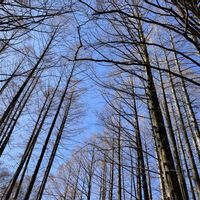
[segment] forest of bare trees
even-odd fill
[[[144,200],[200,200],[200,54],[200,0],[37,0],[0,0],[0,146],[0,200]]]

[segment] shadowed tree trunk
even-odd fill
[[[193,138],[196,150],[198,154],[200,160],[200,130],[197,121],[195,113],[192,106],[190,98],[186,85],[185,80],[181,79],[181,83],[183,92],[184,92],[185,96],[184,96],[187,108],[188,108],[190,119],[191,119],[190,122],[193,128],[195,133]],[[176,53],[174,53],[174,59],[176,67],[179,73],[180,74],[182,75],[181,67]],[[174,43],[172,35],[170,33],[171,39],[171,43],[173,51],[174,50],[176,49],[175,47],[175,43]]]
[[[130,82],[133,92],[133,96],[132,94],[133,102],[133,109],[135,121],[134,125],[136,134],[137,151],[138,161],[138,167],[137,165],[138,170],[140,170],[138,175],[136,176],[139,176],[139,180],[141,175],[142,179],[142,187],[140,182],[140,188],[144,188],[143,189],[144,195],[144,199],[147,200],[149,200],[149,193],[147,183],[146,170],[143,153],[143,148],[141,138],[141,134],[139,124],[138,114],[137,110],[137,106],[135,96],[135,91],[133,81],[131,78],[131,84]],[[142,194],[140,190],[139,200],[140,199],[142,199]]]
[[[37,195],[36,200],[41,200],[43,192],[44,191],[48,176],[49,176],[50,170],[52,166],[53,162],[55,158],[56,153],[61,139],[65,125],[66,121],[67,123],[67,118],[69,117],[69,113],[70,109],[73,99],[73,90],[72,93],[70,95],[69,101],[65,109],[65,113],[64,113],[62,121],[58,132],[57,135],[52,151],[50,156],[48,164],[45,171],[43,179],[41,184]],[[75,189],[76,191],[76,188]]]
[[[43,59],[47,53],[55,37],[57,30],[58,29],[56,29],[50,39],[37,62],[30,72],[25,80],[16,94],[13,98],[12,100],[6,109],[2,116],[0,120],[0,128],[12,110],[15,106],[17,102],[24,90],[27,85],[30,81],[36,71],[40,65],[40,64],[43,60]]]
[[[199,191],[198,194],[200,198],[200,180],[197,168],[193,154],[190,143],[187,132],[186,128],[184,124],[184,120],[182,115],[180,106],[178,102],[178,98],[177,95],[173,81],[172,76],[173,75],[169,74],[170,83],[173,96],[175,103],[176,110],[179,117],[180,124],[182,131],[184,137],[186,150],[188,158],[191,168],[192,176],[195,183],[196,189],[196,190]],[[168,69],[170,68],[168,59],[167,58],[166,52],[165,51],[166,66]]]
[[[153,126],[155,133],[155,137],[157,145],[159,155],[160,159],[160,163],[163,175],[166,193],[166,198],[173,198],[179,200],[183,199],[180,186],[178,180],[177,174],[175,168],[173,159],[168,139],[162,114],[154,82],[151,68],[149,67],[150,65],[149,55],[147,49],[144,34],[142,28],[141,22],[139,20],[138,24],[139,32],[139,36],[142,43],[144,44],[142,48],[143,52],[144,65],[145,64],[146,64],[145,68],[147,77],[147,93],[149,97],[149,104],[152,120]]]
[[[55,95],[61,80],[61,77],[54,92],[47,108],[43,116],[43,117],[42,116],[43,112],[48,100],[49,94],[49,92],[46,97],[46,98],[39,115],[32,133],[28,143],[27,144],[25,151],[17,169],[7,189],[6,196],[5,194],[5,199],[9,199],[10,196],[12,192],[14,186],[20,173],[23,168],[24,164],[25,164],[23,174],[25,173],[27,166],[28,168],[29,161],[37,139],[43,126],[45,120],[50,109]],[[17,187],[20,189],[21,184]],[[40,123],[41,116],[42,117],[42,119]],[[39,128],[38,126],[39,124]],[[24,163],[26,162],[26,164]]]
[[[44,144],[41,152],[36,166],[30,182],[26,193],[24,199],[24,200],[28,200],[31,194],[32,189],[39,171],[40,166],[42,162],[46,149],[50,139],[52,133],[60,111],[63,104],[63,102],[67,93],[73,74],[75,67],[75,65],[73,65],[69,76],[64,89],[58,106],[54,117],[49,130]]]
[[[184,177],[184,173],[182,169],[181,163],[179,157],[176,141],[172,124],[170,114],[169,112],[167,99],[164,86],[163,79],[161,71],[159,71],[160,79],[160,80],[162,91],[164,103],[165,114],[167,125],[169,136],[171,143],[173,155],[175,163],[175,166],[177,171],[177,175],[179,180],[179,184],[181,185],[181,189],[182,193],[184,199],[189,199],[188,195],[186,182]],[[156,55],[157,66],[159,67],[159,62]]]
[[[34,78],[25,92],[23,99],[20,101],[13,116],[10,121],[10,123],[7,127],[7,128],[2,136],[2,137],[0,141],[0,156],[2,155],[8,143],[13,131],[14,130],[17,123],[24,109],[32,94],[39,80],[40,76],[36,78],[36,81]]]
[[[193,185],[191,176],[190,174],[190,170],[188,165],[185,151],[184,146],[182,142],[181,136],[181,132],[177,121],[177,116],[176,118],[175,113],[172,102],[171,103],[172,109],[172,113],[175,121],[175,125],[177,130],[178,143],[180,148],[179,149],[181,150],[178,150],[182,153],[183,159],[185,165],[188,181],[189,179],[189,184],[191,191],[193,199],[196,200],[196,198]],[[179,154],[180,156],[180,153]]]

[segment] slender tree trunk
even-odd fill
[[[123,196],[123,200],[126,200],[126,192],[125,179],[124,165],[124,161],[123,157],[124,159],[123,153],[122,151],[121,155],[122,159],[121,158],[122,169],[121,167],[122,175],[122,186]]]
[[[122,178],[121,173],[121,131],[120,116],[119,119],[118,125],[117,129],[118,127],[117,144],[117,151],[118,167],[118,200],[122,200],[122,183],[121,176]]]
[[[52,104],[54,96],[55,96],[57,90],[61,79],[60,79],[56,88],[54,91],[54,92],[47,108],[45,112],[41,122],[40,122],[40,118],[42,117],[42,114],[46,105],[49,95],[49,94],[47,95],[44,103],[39,115],[32,133],[28,143],[27,144],[25,151],[22,157],[19,165],[14,175],[13,174],[13,178],[11,181],[7,190],[6,190],[7,192],[5,197],[7,197],[4,199],[9,199],[12,192],[14,186],[26,160],[28,160],[27,161],[26,165],[24,169],[25,171],[27,167],[34,147],[39,134],[42,128],[44,122],[46,118]],[[37,127],[39,123],[39,122],[41,123],[40,124],[37,130]]]
[[[61,98],[56,112],[52,122],[44,144],[39,158],[33,174],[29,185],[27,191],[25,195],[24,200],[28,200],[31,194],[32,189],[35,182],[36,178],[38,174],[39,169],[43,159],[45,152],[51,136],[56,122],[65,97],[69,87],[70,81],[71,83],[71,78],[72,78],[75,67],[75,65],[74,64],[71,70],[70,74],[65,87]]]
[[[185,95],[185,99],[186,103],[189,113],[191,119],[191,123],[193,127],[195,133],[194,136],[194,142],[196,149],[197,152],[200,159],[200,131],[195,114],[191,103],[190,96],[189,96],[185,81],[184,79],[181,79],[182,89]],[[174,57],[176,66],[178,71],[181,76],[182,74],[181,68],[176,52],[175,54],[174,52]],[[172,48],[174,51],[175,52],[175,46],[172,35],[169,36],[171,36],[171,40]]]
[[[161,72],[160,70],[159,72],[161,85],[163,97],[164,102],[165,114],[167,125],[169,136],[171,142],[172,150],[173,154],[178,177],[180,186],[181,186],[182,195],[185,200],[189,199],[186,182],[184,176],[184,172],[183,172],[179,157],[178,150],[177,151],[177,146],[175,137],[171,120],[170,114],[169,112],[167,100],[164,86],[163,79]],[[159,62],[156,55],[157,65],[159,68]]]
[[[149,163],[148,155],[146,152],[145,156],[146,155],[145,157],[147,169],[148,179],[148,187],[149,195],[149,199],[152,200],[152,196],[151,181],[151,177]],[[145,145],[144,143],[145,149],[145,151],[148,152],[146,141],[145,139]]]
[[[147,81],[147,92],[149,99],[149,104],[155,135],[159,155],[160,159],[160,163],[163,175],[166,193],[166,198],[178,200],[182,200],[183,198],[181,191],[181,188],[179,184],[177,174],[175,168],[173,159],[168,139],[164,121],[161,110],[153,78],[152,71],[150,67],[151,65],[148,51],[147,49],[145,36],[144,34],[142,25],[140,20],[138,20],[138,36],[140,40],[141,44],[141,54],[143,61],[146,73]],[[136,7],[136,12],[138,17],[140,17],[140,13],[139,12],[138,7]]]
[[[92,149],[92,157],[89,170],[88,179],[88,185],[87,196],[87,200],[90,200],[91,198],[92,183],[93,174],[94,166],[94,157],[95,159],[94,155],[95,151],[94,153],[94,149]]]
[[[140,177],[142,177],[142,187],[141,187],[141,183],[140,181],[140,186],[141,188],[143,188],[144,195],[144,199],[147,200],[149,200],[149,193],[147,183],[146,172],[144,158],[143,154],[143,150],[141,138],[141,134],[139,125],[137,107],[135,96],[134,94],[135,94],[133,81],[131,78],[131,85],[133,92],[132,99],[133,97],[133,105],[135,122],[134,124],[136,135],[137,150],[138,162],[139,174],[136,175]],[[139,193],[139,199],[142,199],[142,194],[140,190]]]
[[[187,175],[189,182],[190,187],[193,199],[196,200],[196,198],[193,185],[192,180],[190,174],[190,170],[188,166],[186,155],[183,144],[182,145],[181,132],[177,122],[177,117],[176,119],[175,113],[172,102],[171,103],[172,109],[172,113],[175,121],[175,125],[177,130],[178,135],[178,139],[180,148],[179,148],[182,154],[184,163],[185,165]]]
[[[113,135],[112,142],[112,155],[110,167],[110,177],[109,192],[109,200],[113,200],[113,192],[114,178],[114,165],[115,159],[114,146],[115,148],[114,141],[114,137]]]
[[[137,196],[137,192],[135,182],[134,165],[133,167],[134,164],[133,161],[132,148],[129,148],[130,155],[131,169],[131,177],[130,175],[131,179],[130,181],[131,183],[131,192],[130,196],[131,194],[130,200],[132,200],[134,196],[135,199]],[[134,189],[134,193],[133,195],[133,191]]]
[[[101,194],[102,192],[102,198],[100,199],[105,200],[106,200],[106,195],[107,191],[106,187],[107,189],[106,185],[107,179],[106,180],[107,168],[107,162],[106,155],[104,155],[102,166],[102,189]]]
[[[15,106],[19,98],[23,92],[25,88],[30,81],[34,74],[38,68],[44,57],[48,51],[53,41],[53,40],[55,37],[57,31],[55,31],[51,37],[50,39],[37,62],[33,68],[30,72],[29,74],[20,88],[16,94],[13,98],[11,102],[8,107],[7,107],[0,120],[0,128],[4,122],[9,114]]]
[[[184,120],[181,111],[180,104],[179,106],[177,94],[175,89],[173,81],[172,76],[173,75],[169,74],[170,83],[173,96],[175,103],[176,108],[178,116],[179,116],[180,124],[181,128],[183,132],[183,134],[185,141],[185,145],[188,158],[191,168],[192,176],[195,183],[196,189],[196,190],[199,191],[198,194],[200,199],[200,180],[196,164],[194,158],[193,154],[189,140],[186,128],[185,129]],[[169,69],[169,61],[168,61],[166,53],[165,52],[165,56],[167,69]]]
[[[160,187],[161,195],[161,199],[164,200],[166,199],[166,192],[164,180],[163,174],[161,166],[161,162],[160,155],[158,151],[158,147],[156,139],[155,129],[153,128],[153,124],[152,117],[149,104],[149,102],[147,99],[147,105],[149,113],[151,128],[152,126],[152,132],[153,138],[155,145],[155,150],[157,157],[157,163],[159,175]],[[145,91],[146,93],[146,90]]]
[[[141,172],[140,159],[138,150],[138,146],[137,148],[137,158],[136,173],[137,186],[137,190],[136,199],[138,200],[142,200],[142,191],[141,176]]]
[[[157,95],[156,90],[153,79],[152,72],[150,67],[150,62],[148,57],[148,53],[146,47],[144,47],[144,54],[146,66],[147,82],[147,88],[149,99],[150,111],[152,115],[152,119],[153,125],[155,132],[155,137],[159,155],[160,153],[160,162],[163,175],[166,192],[167,198],[172,198],[178,200],[179,200],[183,199],[180,186],[178,180],[171,151],[164,122]],[[144,36],[143,39],[143,43],[145,44],[144,40]]]
[[[194,139],[195,132],[194,134],[194,130],[191,124],[190,116],[186,114],[186,116],[185,116],[187,120],[187,125],[189,129],[193,139],[193,141],[194,147],[197,149],[195,149],[197,153],[199,164],[200,162],[200,153],[199,155],[200,152],[198,152],[197,147],[197,143],[195,137]],[[182,106],[185,113],[189,112],[188,111],[186,107],[185,102],[181,102],[183,103]]]
[[[7,144],[8,144],[10,138],[17,123],[29,99],[37,84],[39,79],[39,77],[35,80],[33,80],[27,89],[24,95],[23,100],[22,99],[18,106],[18,107],[15,112],[15,113],[10,121],[14,121],[14,122],[11,127],[9,125],[7,128],[4,134],[1,139],[0,144],[0,156],[2,155],[5,149]],[[17,111],[19,111],[18,113],[17,115]],[[10,131],[9,129],[10,127]]]
[[[51,153],[49,161],[46,169],[45,172],[42,182],[37,195],[36,200],[41,200],[42,196],[47,180],[48,176],[49,176],[50,170],[52,166],[53,162],[55,158],[56,153],[60,142],[65,125],[69,114],[69,112],[71,105],[73,97],[73,91],[70,97],[68,105],[66,107],[65,112],[63,117],[62,122],[59,129],[53,149]]]

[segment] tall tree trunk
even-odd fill
[[[177,174],[180,186],[181,186],[182,195],[185,200],[189,199],[186,182],[184,176],[184,172],[183,172],[179,157],[176,141],[174,133],[173,128],[169,111],[168,106],[165,90],[164,86],[163,79],[161,72],[162,71],[159,71],[161,87],[162,89],[163,98],[164,102],[165,114],[167,125],[169,136],[171,143],[173,155],[175,163],[176,171],[177,169]],[[156,55],[156,59],[158,68],[159,68],[159,62]]]
[[[19,98],[23,92],[25,88],[30,81],[34,74],[38,68],[43,59],[48,51],[55,37],[57,30],[55,31],[54,32],[46,46],[37,62],[30,72],[25,80],[14,97],[13,98],[11,102],[8,107],[7,107],[0,120],[0,128],[4,122],[4,121],[8,116],[12,110],[15,106]]]
[[[148,179],[148,187],[149,195],[149,199],[152,200],[152,196],[151,181],[151,177],[149,163],[148,155],[146,152],[145,157],[147,169]],[[145,148],[145,151],[148,152],[146,141],[145,139],[145,145],[144,143]]]
[[[139,124],[138,114],[136,101],[135,96],[135,91],[133,81],[131,78],[131,85],[133,92],[132,99],[133,97],[133,109],[135,121],[134,125],[136,134],[137,153],[138,159],[138,166],[139,174],[136,175],[140,177],[142,177],[142,187],[140,182],[140,187],[142,188],[143,188],[144,195],[144,199],[147,200],[149,200],[149,193],[147,183],[146,172],[144,159],[143,152],[143,148],[141,138],[141,134]],[[142,194],[140,190],[139,199],[142,199]]]
[[[178,116],[179,116],[180,124],[181,128],[183,132],[183,134],[185,141],[185,145],[188,158],[191,168],[192,176],[195,183],[196,189],[198,191],[199,199],[200,197],[200,180],[197,168],[193,154],[190,143],[188,136],[187,131],[184,124],[184,120],[182,115],[180,106],[178,102],[178,99],[176,91],[174,85],[173,81],[172,76],[173,75],[169,74],[170,83],[173,96],[175,103],[176,108]],[[166,52],[164,52],[165,54],[166,65],[167,69],[170,69],[169,62],[167,57]]]
[[[93,146],[92,153],[92,157],[91,162],[89,167],[88,176],[88,186],[87,190],[88,188],[87,193],[87,200],[90,200],[91,199],[92,185],[92,181],[94,168],[94,164],[95,160],[94,161],[95,157],[95,153],[94,148]]]
[[[172,112],[175,122],[175,126],[177,130],[178,136],[178,141],[180,148],[181,154],[182,152],[183,159],[185,166],[187,175],[189,182],[190,187],[193,199],[196,200],[196,198],[193,185],[191,176],[190,175],[190,171],[187,161],[186,155],[183,144],[182,145],[181,132],[179,126],[177,120],[178,122],[176,115],[175,117],[175,113],[172,102],[171,103],[172,108]]]
[[[61,108],[66,95],[72,78],[75,67],[75,65],[73,65],[68,79],[65,87],[63,92],[57,109],[52,122],[44,144],[41,152],[36,166],[30,182],[26,193],[24,199],[24,200],[28,200],[31,194],[32,189],[34,184],[40,168],[40,166],[42,162],[45,152],[51,136],[56,122],[57,120],[58,114],[59,116],[60,110]]]
[[[13,178],[10,183],[6,191],[7,191],[5,198],[5,199],[9,199],[12,192],[14,186],[21,171],[23,167],[25,162],[26,162],[26,164],[24,169],[25,171],[22,173],[26,173],[25,172],[27,167],[33,150],[37,139],[41,130],[48,113],[50,109],[54,98],[57,90],[60,83],[60,79],[54,92],[47,108],[44,114],[41,123],[40,120],[41,118],[49,96],[49,94],[47,94],[46,98],[39,115],[34,128],[32,132],[31,136],[26,146],[25,152],[24,153],[18,166],[18,167],[13,176]],[[39,127],[37,127],[38,125],[39,124]],[[38,123],[40,122],[40,124]]]
[[[140,39],[143,45],[142,47],[144,63],[147,77],[147,91],[149,98],[149,103],[150,109],[153,125],[155,132],[155,137],[159,154],[161,167],[163,175],[166,193],[166,198],[172,198],[176,200],[182,200],[183,198],[178,180],[171,151],[164,122],[159,102],[153,78],[152,71],[150,67],[151,66],[147,49],[144,34],[142,28],[142,26],[139,21],[139,31]]]
[[[12,119],[9,121],[11,121],[10,125],[12,124],[12,127],[8,126],[3,135],[0,141],[0,156],[2,155],[7,145],[15,127],[28,101],[38,82],[40,76],[35,80],[33,79],[26,91],[23,98],[20,102],[14,114],[13,115]],[[11,123],[13,122],[13,124]]]
[[[115,157],[115,153],[114,149],[115,147],[114,140],[114,136],[113,134],[112,143],[112,156],[110,166],[110,177],[109,192],[109,200],[113,200],[113,193],[114,179],[114,169]]]
[[[196,140],[194,136],[195,135],[194,130],[191,124],[191,120],[190,115],[187,114],[188,113],[187,106],[185,103],[186,102],[182,102],[183,111],[186,113],[186,116],[185,116],[187,121],[187,125],[192,136],[193,142],[195,148],[194,149],[196,150],[198,158],[199,164],[200,162],[200,151],[198,151],[198,147],[196,146],[198,146]]]
[[[137,192],[135,182],[134,166],[133,160],[132,149],[133,148],[129,147],[130,160],[131,168],[130,172],[131,174],[130,179],[131,177],[130,183],[131,181],[130,185],[131,189],[130,196],[130,200],[132,200],[134,196],[135,199],[137,195]],[[132,144],[129,145],[132,146]]]
[[[107,168],[107,159],[105,153],[104,156],[102,166],[102,192],[101,190],[102,198],[100,199],[105,200],[106,200],[107,187],[106,186],[107,178],[106,180]]]
[[[154,147],[155,145],[155,150],[157,157],[157,162],[159,175],[160,187],[161,195],[161,199],[164,200],[166,199],[166,192],[163,174],[162,170],[161,163],[160,155],[158,151],[159,150],[158,147],[156,138],[155,129],[153,128],[153,124],[152,115],[150,109],[150,104],[148,99],[147,101],[147,105],[149,113],[150,120],[150,124],[152,128],[151,132],[152,130],[153,139],[155,144]],[[145,93],[147,92],[145,88]]]
[[[58,132],[55,143],[54,142],[54,146],[50,156],[49,162],[48,162],[42,182],[37,195],[36,200],[41,200],[42,196],[47,180],[48,176],[49,176],[50,170],[52,166],[58,147],[59,146],[62,135],[67,119],[69,116],[69,112],[73,98],[73,91],[70,96],[70,98],[67,106],[66,106],[64,115]]]
[[[123,196],[123,200],[126,200],[126,193],[125,180],[124,164],[124,160],[123,151],[121,154],[122,160],[121,158],[122,169],[121,167],[122,175],[122,188]]]
[[[195,114],[195,113],[192,106],[189,94],[187,89],[186,84],[184,79],[181,79],[182,89],[185,95],[185,99],[186,103],[189,113],[191,119],[191,123],[193,127],[195,133],[194,136],[194,142],[199,158],[200,156],[200,131]],[[176,50],[172,35],[170,33],[171,39],[172,48],[174,51],[174,57],[176,66],[179,73],[182,77],[182,73],[180,64],[176,53],[175,52]]]
[[[117,131],[117,157],[118,161],[117,165],[118,169],[118,200],[122,200],[122,183],[121,176],[122,178],[121,173],[121,126],[120,117],[119,115],[119,119],[117,127],[118,131],[117,129],[118,133]]]

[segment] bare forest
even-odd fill
[[[200,0],[195,0],[9,0],[0,0],[0,200],[200,200]]]

